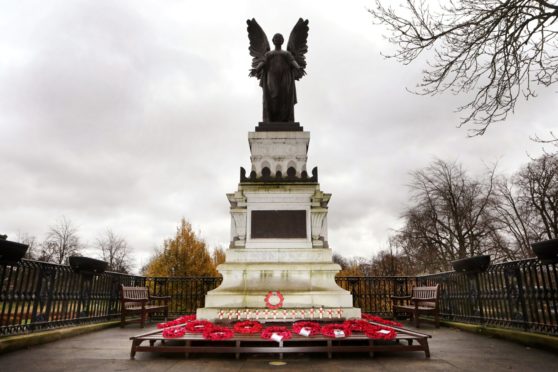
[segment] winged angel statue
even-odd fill
[[[270,46],[266,35],[255,19],[248,20],[248,35],[250,43],[249,51],[253,59],[249,76],[258,78],[263,91],[263,122],[294,122],[294,106],[297,102],[295,82],[306,74],[305,69],[306,65],[305,56],[308,49],[307,40],[309,28],[308,21],[300,18],[291,32],[287,45],[287,50],[280,49],[285,39],[278,33],[273,36],[274,50],[270,50]]]

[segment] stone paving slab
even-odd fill
[[[448,328],[422,328],[418,331],[432,334],[429,344],[432,356],[427,360],[422,352],[378,353],[373,359],[367,356],[334,354],[333,359],[328,360],[326,355],[285,355],[286,366],[272,366],[268,363],[276,359],[269,355],[247,355],[236,361],[233,355],[191,355],[188,360],[179,354],[164,354],[138,353],[135,360],[129,360],[131,342],[128,337],[147,331],[132,325],[124,329],[113,328],[65,339],[51,343],[5,354],[0,356],[0,371],[94,371],[98,372],[127,371],[259,371],[263,369],[296,371],[300,370],[329,371],[490,371],[554,371],[558,365],[558,355],[546,351],[529,348],[510,342]]]

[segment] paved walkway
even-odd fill
[[[556,371],[558,367],[558,355],[545,351],[529,348],[509,342],[447,328],[421,328],[422,332],[432,334],[430,341],[431,359],[425,359],[424,352],[377,353],[373,359],[366,356],[350,356],[336,355],[330,360],[321,355],[285,355],[285,366],[273,366],[268,363],[274,359],[268,355],[243,355],[240,360],[235,360],[233,355],[198,355],[185,359],[180,355],[138,353],[135,360],[129,360],[130,345],[129,336],[145,332],[133,325],[126,329],[114,328],[75,337],[2,355],[0,355],[0,371],[95,371],[99,372],[120,371],[258,371],[263,369],[290,371],[304,370],[327,371],[458,371]]]

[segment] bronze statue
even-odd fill
[[[268,40],[264,32],[255,19],[247,20],[250,45],[250,54],[253,58],[251,70],[249,76],[257,77],[263,90],[263,122],[294,122],[294,106],[297,102],[295,82],[306,74],[305,70],[306,64],[305,55],[307,51],[308,21],[300,18],[292,30],[288,41],[286,50],[281,49],[284,39],[282,35],[278,33],[274,35],[272,41],[276,49],[271,50]]]

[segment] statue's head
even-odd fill
[[[283,44],[284,40],[283,36],[279,33],[277,33],[273,36],[272,41],[275,46],[279,46],[279,47]]]

